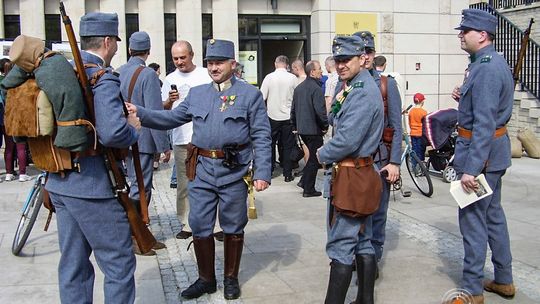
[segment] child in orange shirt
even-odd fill
[[[409,115],[410,136],[411,136],[412,149],[416,154],[420,160],[424,161],[425,157],[425,153],[426,147],[425,143],[422,137],[422,119],[427,115],[427,111],[423,109],[425,97],[422,93],[415,93],[413,100],[415,105],[413,109],[410,110]]]

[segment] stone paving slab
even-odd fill
[[[137,257],[137,303],[323,303],[329,271],[329,261],[325,252],[326,230],[325,226],[326,202],[321,198],[303,198],[295,182],[285,183],[282,177],[275,177],[270,188],[256,196],[258,219],[250,221],[246,229],[246,239],[240,274],[242,297],[234,301],[224,301],[222,292],[223,260],[223,244],[216,242],[216,270],[219,292],[189,301],[180,298],[180,292],[198,278],[193,248],[187,251],[189,240],[178,240],[174,238],[180,226],[176,217],[175,190],[169,188],[170,165],[163,164],[156,173],[155,190],[151,207],[151,227],[157,238],[167,244],[167,249],[159,250],[156,257]],[[387,230],[388,238],[381,270],[381,277],[376,283],[376,303],[440,303],[443,294],[459,285],[463,250],[457,222],[457,208],[448,193],[448,186],[437,177],[432,177],[436,192],[432,198],[423,197],[404,175],[404,187],[414,192],[412,197],[404,198],[397,192],[390,206]],[[17,220],[19,207],[29,183],[0,183],[0,266],[4,275],[0,279],[0,303],[59,303],[56,276],[58,253],[55,222],[47,233],[35,229],[24,252],[24,257],[13,257],[10,251],[11,241]],[[508,220],[514,258],[514,274],[518,292],[514,301],[507,301],[495,295],[486,293],[486,303],[540,303],[540,240],[536,235],[540,210],[537,205],[540,189],[536,186],[540,173],[538,160],[524,158],[516,161],[503,180],[503,198]],[[102,302],[102,275],[97,271],[95,290],[96,303]],[[348,301],[354,300],[356,290],[353,279],[348,295]],[[487,253],[486,276],[492,278],[493,272]]]

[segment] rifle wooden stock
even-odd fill
[[[525,30],[523,39],[522,40],[521,44],[517,61],[515,67],[514,66],[513,77],[515,82],[515,86],[518,83],[519,79],[519,75],[521,71],[524,58],[525,58],[526,52],[532,25],[534,23],[534,19],[532,18],[531,17],[527,30]]]
[[[146,225],[141,219],[135,207],[131,202],[129,198],[125,177],[119,168],[112,149],[98,144],[98,148],[103,154],[108,164],[108,168],[113,174],[111,182],[116,193],[115,194],[126,212],[132,234],[136,240],[139,247],[142,253],[150,251],[156,242],[154,237]],[[95,125],[94,98],[90,82],[88,80],[81,55],[78,47],[77,42],[69,16],[67,16],[63,2],[60,2],[60,11],[72,53],[79,80],[82,87],[85,98],[85,102],[89,116],[90,121]],[[127,110],[124,105],[124,111],[127,112]],[[138,145],[137,147],[137,157],[138,155]],[[140,169],[140,159],[138,163]]]

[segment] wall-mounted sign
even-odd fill
[[[335,31],[336,35],[351,35],[356,32],[361,31],[370,31],[374,36],[378,35],[377,34],[377,14],[373,13],[335,13]],[[375,37],[375,47],[377,44],[377,38]]]

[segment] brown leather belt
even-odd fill
[[[458,126],[458,136],[468,139],[471,139],[473,134],[472,130],[469,130]],[[494,138],[498,138],[506,134],[507,133],[507,129],[506,126],[504,126],[495,130],[494,134]]]
[[[350,158],[345,159],[337,164],[341,167],[357,167],[355,168],[371,166],[374,162],[372,157],[370,155],[369,157],[357,158],[356,159]]]
[[[206,149],[199,148],[198,151],[198,155],[209,158],[217,159],[221,159],[225,158],[225,154],[223,150],[213,149],[208,150]],[[237,147],[238,151],[240,151],[248,147],[250,145],[248,144],[243,144],[238,146]]]

